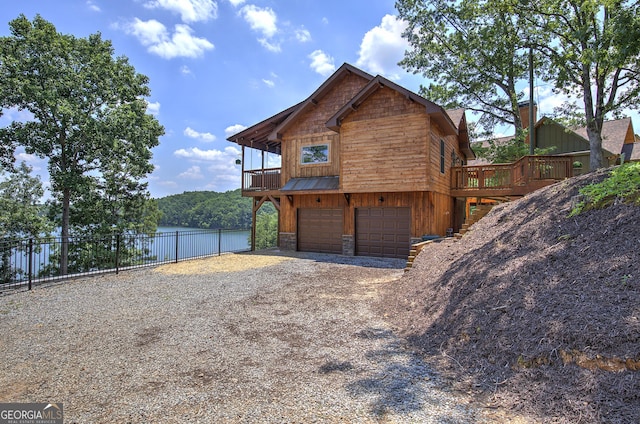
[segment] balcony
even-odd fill
[[[267,169],[247,170],[243,171],[242,189],[243,193],[252,192],[278,191],[281,187],[281,168],[265,168]]]

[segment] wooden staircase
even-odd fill
[[[466,218],[458,233],[453,234],[455,238],[460,239],[468,231],[470,227],[484,217],[491,210],[494,205],[492,204],[481,204],[476,207]]]
[[[410,252],[404,271],[406,272],[410,270],[416,257],[424,247],[431,243],[450,242],[454,242],[461,238],[468,231],[470,227],[484,217],[492,208],[495,204],[481,204],[475,208],[465,220],[465,222],[458,233],[453,234],[453,237],[445,237],[429,240],[414,244],[411,247]]]

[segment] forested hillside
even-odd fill
[[[186,192],[179,194],[157,199],[158,207],[162,214],[158,226],[177,226],[210,229],[222,228],[227,229],[245,229],[251,227],[251,199],[241,197],[241,189],[221,193],[209,191]],[[271,204],[266,204],[260,209],[260,214],[276,212]]]

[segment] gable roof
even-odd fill
[[[602,134],[602,148],[616,155],[622,153],[625,141],[630,128],[633,134],[632,127],[632,123],[631,118],[625,118],[607,121],[603,122],[601,136]],[[581,136],[586,140],[589,140],[586,127],[574,129],[575,133]]]
[[[458,137],[460,145],[460,148],[466,156],[467,160],[472,160],[476,158],[475,153],[472,148],[469,137],[466,119],[466,109],[462,108],[452,109],[446,110],[447,115],[448,115],[456,127],[458,132]]]
[[[367,80],[373,80],[373,76],[347,63],[345,63],[332,74],[318,89],[299,105],[300,106],[275,128],[274,128],[269,136],[269,140],[277,140],[281,139],[281,133],[293,123],[298,116],[310,107],[315,106],[318,102],[323,97],[338,83],[349,74],[355,74]]]
[[[336,84],[349,74],[354,74],[362,77],[367,80],[373,79],[373,76],[345,62],[341,67],[336,70],[326,81],[305,100],[242,131],[227,138],[227,140],[238,144],[257,149],[275,153],[279,153],[280,145],[280,135],[284,129],[288,127],[301,112],[314,105]]]
[[[271,132],[301,106],[301,102],[246,129],[227,138],[227,140],[248,147],[279,154],[280,142],[274,142],[268,139]]]
[[[457,127],[452,121],[443,108],[428,100],[379,75],[374,78],[353,98],[348,102],[329,119],[326,124],[328,128],[338,132],[343,119],[358,108],[363,102],[379,89],[383,87],[387,87],[392,89],[401,94],[411,101],[421,104],[425,107],[426,113],[430,115],[442,128],[446,135],[457,135],[458,131]]]

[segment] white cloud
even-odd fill
[[[258,40],[260,44],[268,50],[274,52],[280,52],[281,48],[279,43],[272,41],[272,38],[278,33],[277,20],[277,14],[269,7],[263,8],[253,5],[247,5],[241,8],[239,13],[250,26],[252,30],[253,30],[263,35]]]
[[[192,73],[189,67],[185,65],[184,65],[180,67],[180,70],[181,74],[186,75],[188,75]]]
[[[400,79],[400,69],[397,64],[404,56],[405,51],[410,48],[407,40],[402,37],[402,34],[408,26],[405,22],[392,15],[385,15],[382,19],[381,24],[368,31],[364,36],[360,46],[359,57],[355,65],[365,69],[372,73],[384,75],[391,79]]]
[[[266,79],[262,79],[263,83],[269,87],[272,88],[275,86],[275,82],[271,80]]]
[[[278,32],[277,23],[277,17],[272,8],[261,8],[254,5],[247,5],[242,8],[240,12],[244,18],[253,30],[262,33],[267,39],[272,37]]]
[[[203,179],[204,177],[199,166],[192,166],[184,172],[180,173],[178,176],[179,178],[192,179]]]
[[[277,53],[281,51],[281,47],[279,43],[274,43],[269,40],[265,38],[261,38],[257,40],[259,41],[259,43],[269,51]]]
[[[229,0],[230,3],[235,7],[237,7],[242,4],[245,3],[245,0]]]
[[[230,126],[225,129],[225,137],[229,137],[238,133],[246,129],[247,127],[243,125],[239,124],[235,124],[235,125]]]
[[[141,43],[148,48],[148,51],[166,59],[178,57],[189,57],[194,58],[202,56],[206,50],[214,49],[214,45],[207,40],[203,38],[196,37],[192,35],[192,30],[188,25],[180,24],[175,25],[174,33],[170,34],[166,27],[161,23],[155,20],[143,21],[137,18],[132,22],[125,25],[124,29],[126,33],[136,36]]]
[[[240,153],[239,150],[232,146],[231,146],[222,151],[214,149],[210,150],[203,150],[196,147],[185,149],[175,150],[174,155],[182,158],[203,161],[218,161],[222,160],[224,161],[231,160],[235,161],[236,157]]]
[[[153,0],[145,3],[145,7],[153,9],[154,8],[159,8],[171,11],[180,15],[183,22],[190,23],[201,21],[205,21],[217,18],[217,3],[212,0]]]
[[[101,8],[92,0],[87,0],[86,4],[91,10],[97,12],[101,12]]]
[[[191,138],[198,139],[205,142],[212,142],[216,140],[216,136],[212,134],[207,132],[208,133],[201,133],[192,129],[193,128],[187,127],[184,131],[184,135]]]
[[[311,41],[311,36],[310,32],[306,29],[302,28],[295,31],[295,33],[296,38],[299,42],[303,43]]]
[[[158,116],[160,112],[160,106],[161,106],[159,102],[147,102],[147,112],[151,114],[151,115]]]
[[[334,59],[321,50],[316,50],[308,56],[311,60],[310,67],[316,72],[323,76],[327,76],[335,71]]]

